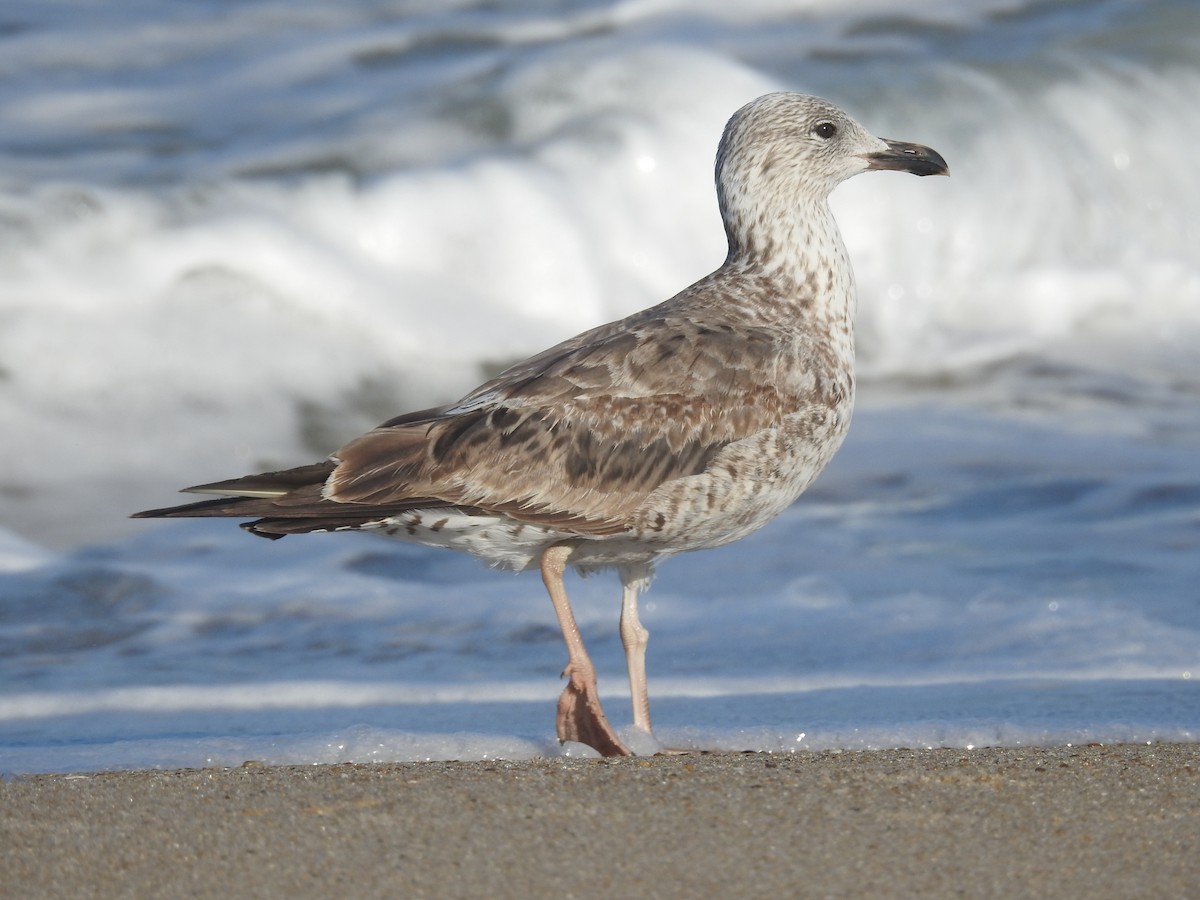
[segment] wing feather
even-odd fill
[[[518,520],[567,526],[582,533],[609,533],[621,529],[644,499],[663,483],[703,472],[723,446],[780,424],[790,402],[774,384],[749,383],[744,376],[745,366],[769,371],[780,352],[780,336],[775,330],[697,326],[691,320],[665,317],[640,322],[638,328],[606,326],[567,342],[513,368],[432,417],[394,420],[360,437],[332,455],[337,465],[326,486],[326,498],[343,503],[388,506],[415,494],[510,516]]]

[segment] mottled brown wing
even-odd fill
[[[776,330],[700,325],[690,318],[646,317],[593,330],[522,363],[446,409],[396,419],[351,442],[332,456],[338,464],[326,486],[326,497],[342,503],[389,507],[414,495],[589,534],[618,533],[648,494],[666,482],[702,472],[723,446],[780,423],[790,404],[771,378],[767,383],[747,381],[746,371],[773,372],[783,339]]]

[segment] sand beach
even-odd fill
[[[952,749],[780,754],[699,754],[611,760],[573,759],[279,767],[251,763],[235,768],[30,776],[11,779],[0,788],[0,843],[4,848],[0,896],[31,897],[816,897],[1187,896],[1200,885],[1200,744],[1160,744],[1019,749]]]

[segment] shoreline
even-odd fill
[[[0,785],[0,845],[5,847],[0,896],[323,897],[339,892],[353,897],[704,896],[1004,895],[1185,896],[1200,884],[1200,743],[1071,747],[853,751],[784,754],[715,753],[606,760],[558,758],[506,761],[278,766],[20,776]]]

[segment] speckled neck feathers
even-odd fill
[[[792,94],[770,94],[746,105],[731,118],[722,136],[716,161],[716,184],[719,206],[729,245],[723,269],[738,277],[754,276],[770,279],[776,289],[764,294],[777,308],[756,310],[758,316],[807,327],[835,328],[844,331],[846,349],[849,358],[855,300],[853,273],[841,236],[828,204],[829,194],[841,180],[866,168],[865,163],[845,165],[846,151],[813,133],[825,122],[834,126],[838,140],[854,149],[875,149],[880,143],[834,106],[816,98]]]

